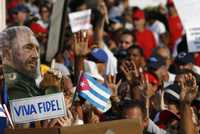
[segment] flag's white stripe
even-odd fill
[[[0,113],[0,117],[6,117],[5,113],[1,112]]]
[[[105,92],[94,84],[89,80],[88,79],[88,83],[92,90],[93,89],[94,90],[99,94],[105,97],[106,98],[110,98],[111,95]]]
[[[93,94],[86,90],[82,91],[84,93],[91,99],[97,103],[103,106],[107,106],[107,102],[105,102],[100,99],[96,96],[93,95]]]
[[[1,104],[0,105],[0,117],[6,117],[6,113],[5,115],[4,110]]]

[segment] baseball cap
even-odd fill
[[[194,57],[193,53],[190,53],[182,52],[180,53],[179,53],[175,59],[175,62],[180,65],[186,65],[184,64],[194,63]]]
[[[180,91],[181,91],[180,87],[177,83],[173,83],[175,84],[172,84],[165,88],[164,95],[165,100],[168,100],[169,102],[173,102],[177,104],[179,104],[180,98]]]
[[[161,128],[165,129],[170,122],[174,120],[178,120],[179,122],[180,119],[176,114],[168,110],[164,110],[160,112],[158,116],[158,120],[156,122],[157,125]]]
[[[145,19],[145,16],[144,11],[140,10],[139,8],[137,11],[136,9],[133,13],[133,17],[132,15],[134,21],[135,20]]]
[[[30,27],[33,32],[38,33],[47,33],[49,31],[47,29],[43,27],[39,24],[35,23],[32,23]]]
[[[150,57],[147,61],[147,66],[149,70],[156,70],[163,66],[164,65],[166,65],[165,61],[161,56],[157,55],[154,55]]]
[[[108,55],[107,54],[103,49],[99,48],[96,48],[92,49],[92,50],[88,57],[88,60],[92,61],[96,63],[107,63],[108,59]]]
[[[18,4],[15,8],[15,13],[22,12],[27,12],[25,13],[29,12],[29,11],[28,7],[23,4]]]

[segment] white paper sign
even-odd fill
[[[69,19],[71,28],[73,33],[76,32],[80,31],[81,30],[87,30],[91,28],[90,19],[91,21],[91,9],[83,11],[82,11],[71,13],[69,15]]]
[[[42,120],[54,118],[61,117],[66,115],[66,108],[65,104],[64,97],[63,93],[55,93],[57,94],[53,94],[35,97],[27,98],[12,100],[10,102],[10,108],[13,121],[17,124],[24,123],[28,123],[30,122]]]
[[[6,28],[6,1],[4,0],[0,0],[0,32]]]
[[[133,7],[136,6],[143,9],[144,8],[148,7],[149,5],[151,7],[161,5],[159,4],[165,5],[167,1],[168,0],[129,0],[129,6]]]
[[[177,9],[179,15],[183,24],[184,28],[186,32],[187,39],[189,52],[200,52],[200,19],[200,15],[199,11],[200,9],[200,5],[199,0],[174,0],[174,3]]]

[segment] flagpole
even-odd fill
[[[6,105],[4,104],[3,103],[3,107],[5,111],[9,121],[11,125],[12,129],[16,129],[14,127],[14,124],[12,120],[9,112]]]
[[[73,105],[75,101],[77,96],[76,97],[77,93],[77,90],[79,82],[80,84],[80,79],[83,73],[83,71],[80,71],[80,73],[77,84],[75,90],[74,97],[73,95],[72,105]]]

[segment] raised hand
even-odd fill
[[[45,74],[43,79],[40,84],[40,88],[43,89],[47,89],[49,87],[54,87],[60,91],[61,89],[61,82],[62,76],[59,72],[53,71],[49,70],[51,71],[49,71]]]
[[[100,2],[97,8],[99,11],[102,17],[106,19],[108,15],[108,11],[105,3],[103,1],[101,2]]]
[[[121,81],[120,79],[117,83],[116,80],[116,76],[109,75],[107,81],[108,86],[112,91],[111,99],[112,98],[116,100],[119,100],[118,95],[118,89],[121,83]]]
[[[61,127],[65,127],[72,126],[73,121],[73,117],[71,112],[68,110],[67,112],[67,116],[62,117],[58,118],[57,119],[58,123]]]
[[[196,80],[196,79],[191,73],[189,74],[182,75],[178,82],[181,87],[180,99],[183,103],[184,102],[191,104],[192,100],[194,100],[197,95],[198,90],[198,86]]]
[[[89,53],[88,42],[88,33],[85,31],[81,31],[79,32],[74,34],[74,51],[76,56],[85,56]]]
[[[134,62],[135,61],[125,61],[120,67],[120,68],[123,72],[125,76],[129,83],[129,84],[133,84],[133,81],[138,78],[139,78],[139,73]]]

